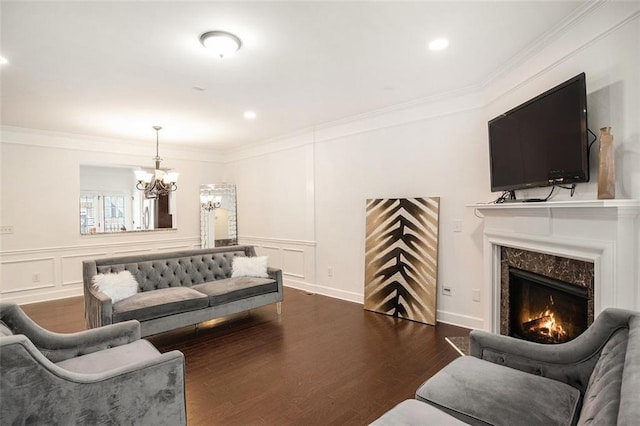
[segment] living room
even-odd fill
[[[228,182],[237,185],[238,242],[255,246],[258,253],[269,256],[269,265],[282,269],[285,287],[360,304],[364,302],[365,202],[371,198],[440,197],[438,263],[437,322],[472,329],[494,330],[483,219],[475,207],[493,201],[500,195],[490,191],[487,121],[582,72],[586,73],[589,128],[596,134],[601,127],[611,126],[616,148],[616,200],[640,200],[640,23],[640,2],[606,1],[600,2],[458,3],[452,10],[456,28],[483,20],[482,29],[499,26],[480,54],[496,54],[500,62],[488,63],[471,56],[466,68],[450,69],[448,59],[456,55],[456,35],[449,33],[450,49],[434,53],[425,48],[429,37],[446,30],[447,25],[420,33],[423,63],[418,71],[409,69],[415,61],[365,43],[377,30],[394,42],[405,18],[414,31],[427,16],[431,3],[400,4],[388,3],[281,3],[270,6],[283,16],[302,19],[293,27],[318,37],[332,27],[325,49],[347,34],[355,36],[336,55],[355,58],[343,66],[333,64],[331,52],[323,51],[327,75],[345,74],[325,94],[315,85],[322,73],[306,77],[281,70],[283,80],[291,80],[287,92],[281,92],[286,114],[277,114],[279,108],[250,98],[251,91],[277,82],[259,74],[265,55],[275,55],[276,66],[283,67],[289,51],[269,44],[285,41],[260,39],[259,11],[271,16],[269,3],[226,5],[227,18],[196,19],[198,3],[190,3],[187,27],[196,42],[187,55],[198,55],[198,38],[203,31],[257,26],[238,35],[244,43],[234,57],[194,59],[204,70],[180,77],[180,92],[169,92],[177,101],[156,106],[150,99],[173,65],[158,66],[146,49],[156,36],[140,31],[142,49],[126,63],[114,63],[105,75],[95,74],[96,88],[69,85],[64,64],[56,60],[55,50],[89,52],[94,31],[113,40],[115,52],[131,42],[118,36],[117,30],[132,23],[121,16],[144,6],[162,17],[178,12],[168,3],[119,4],[107,14],[108,5],[2,2],[2,54],[9,61],[2,66],[1,180],[0,301],[26,304],[82,296],[82,261],[98,257],[199,248],[201,244],[199,198],[201,184]],[[151,166],[155,137],[152,125],[162,125],[159,147],[164,166],[180,171],[177,191],[173,194],[176,228],[157,232],[80,235],[79,226],[80,167],[86,164]],[[256,102],[257,118],[251,123],[230,118],[243,110],[224,113],[245,138],[224,133],[224,123],[201,124],[187,115],[209,102],[224,103],[211,94],[248,72],[243,65],[258,73],[234,104]],[[591,149],[590,182],[577,184],[574,195],[559,189],[550,201],[597,200],[598,143]],[[379,68],[380,78],[365,97],[351,94],[360,75]],[[145,61],[158,68],[159,78],[137,77],[133,87],[117,73],[134,73]],[[640,292],[633,287],[623,300],[612,298],[602,305],[640,310]],[[92,91],[126,93],[119,104],[87,108],[100,98]],[[614,263],[604,272],[640,281],[637,266],[630,272]],[[113,22],[91,21],[65,32],[65,24],[101,15]],[[79,105],[60,118],[57,103],[65,97]],[[402,80],[417,82],[415,72],[437,82],[431,85],[407,87]],[[550,188],[517,191],[520,197],[546,197]],[[636,211],[631,258],[638,262],[638,220]],[[175,53],[181,44],[162,33],[161,41]],[[111,55],[103,43],[86,61]],[[354,24],[337,16],[353,17],[364,30],[355,35]],[[211,72],[210,89],[195,78]],[[191,133],[203,132],[210,143],[202,143]],[[484,37],[467,30],[465,40]],[[329,102],[342,91],[341,106]],[[539,26],[529,16],[538,9]],[[21,65],[21,49],[30,54]],[[227,20],[244,17],[240,25]],[[527,35],[517,37],[519,25]],[[277,103],[274,93],[267,101]],[[365,61],[377,57],[373,66]]]

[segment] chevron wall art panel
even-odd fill
[[[439,201],[439,197],[423,198],[385,199],[368,199],[366,206],[365,279],[364,308],[368,310],[424,323],[435,325],[436,315]]]

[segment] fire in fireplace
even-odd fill
[[[543,343],[561,343],[569,341],[581,334],[588,327],[588,292],[586,288],[509,266],[509,311],[510,335],[527,340]]]

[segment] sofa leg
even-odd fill
[[[277,302],[277,311],[278,315],[280,315],[282,311],[282,302]]]

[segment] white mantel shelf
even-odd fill
[[[484,284],[483,291],[485,330],[499,332],[500,270],[500,248],[504,246],[586,261],[594,263],[594,310],[596,315],[607,307],[613,307],[640,310],[640,199],[615,199],[611,200],[578,200],[535,202],[515,202],[496,204],[472,204],[466,206],[475,209],[483,218]]]
[[[611,200],[572,200],[558,201],[536,202],[511,202],[496,204],[490,203],[484,204],[483,203],[466,205],[470,207],[480,210],[509,210],[514,209],[521,210],[565,208],[623,208],[640,209],[640,200],[630,199],[613,199]]]

